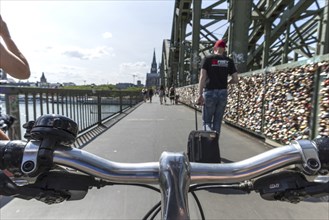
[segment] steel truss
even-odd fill
[[[160,69],[161,83],[166,86],[182,86],[197,83],[200,61],[207,54],[211,53],[213,44],[219,39],[225,39],[228,43],[228,55],[234,59],[240,73],[295,61],[329,53],[329,38],[328,17],[329,0],[260,0],[256,1],[248,0],[221,0],[217,1],[187,0],[175,0],[171,35],[171,39],[163,40],[162,59]]]

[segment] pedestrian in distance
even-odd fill
[[[22,53],[20,51],[11,37],[9,30],[5,21],[3,20],[1,14],[0,17],[0,36],[2,39],[5,45],[4,46],[0,40],[0,69],[7,73],[13,77],[19,79],[28,79],[30,76],[30,68],[28,63],[26,59]],[[9,138],[0,128],[0,140],[9,140]]]
[[[165,93],[165,89],[163,85],[161,85],[159,90],[159,94],[160,104],[162,105],[165,100],[166,100]]]
[[[218,40],[215,44],[213,49],[214,53],[205,57],[201,62],[201,66],[199,82],[198,88],[199,90],[199,95],[197,99],[197,104],[203,106],[202,111],[203,126],[209,129],[216,131],[220,134],[223,117],[227,102],[228,96],[228,89],[227,91],[228,84],[233,84],[238,83],[238,74],[235,66],[233,60],[225,56],[226,44],[225,40]],[[231,76],[231,78],[228,82],[229,77],[227,76]]]
[[[167,102],[167,97],[169,100],[168,93],[168,88],[164,87],[164,102],[166,106]]]
[[[143,88],[142,91],[143,99],[145,103],[147,99],[147,96],[148,92],[146,88]]]
[[[175,93],[175,89],[172,85],[172,87],[170,87],[169,92],[169,98],[172,105],[176,104],[175,103],[175,97],[176,91]]]
[[[152,88],[149,88],[148,90],[148,94],[150,102],[151,104],[152,102],[152,98],[154,94],[154,92]]]

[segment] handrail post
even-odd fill
[[[130,92],[129,97],[129,106],[132,107],[132,102],[133,96]]]
[[[102,115],[101,104],[101,97],[100,93],[97,93],[97,103],[98,117],[98,125],[101,125],[102,123],[102,118],[101,113]]]
[[[122,91],[119,91],[119,97],[120,109],[120,113],[124,112],[123,111],[123,96]]]
[[[21,139],[20,120],[20,112],[19,107],[18,94],[7,94],[5,96],[6,114],[8,114],[12,116],[16,119],[14,123],[10,128],[8,131],[8,135],[11,140],[19,140]]]

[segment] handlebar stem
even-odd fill
[[[190,219],[189,215],[188,198],[187,196],[189,188],[190,182],[190,168],[186,154],[180,153],[163,152],[160,158],[160,165],[159,169],[160,175],[160,186],[162,197],[162,208],[161,206],[162,214],[162,219]]]
[[[302,169],[305,173],[309,175],[313,175],[317,173],[321,168],[321,163],[318,154],[319,154],[317,149],[313,142],[312,142],[308,140],[300,140],[296,141],[292,141],[292,145],[299,149],[302,157]]]
[[[38,164],[38,154],[40,143],[40,141],[29,141],[25,147],[21,165],[21,170],[24,174],[28,175],[32,173],[37,170]]]

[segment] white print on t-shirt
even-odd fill
[[[224,67],[228,67],[228,63],[230,63],[226,60],[218,60],[214,59],[213,61],[212,59],[212,66]]]

